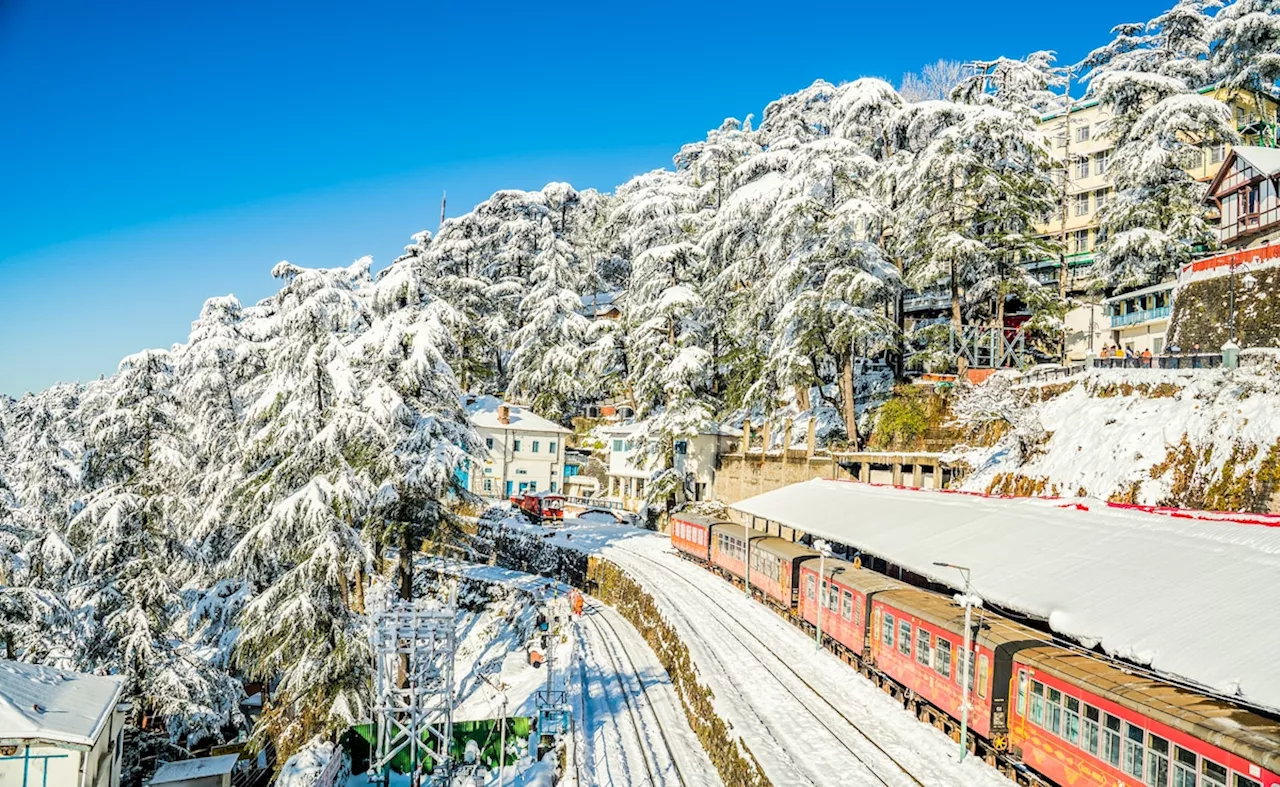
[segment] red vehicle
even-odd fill
[[[563,521],[565,496],[549,492],[539,492],[537,493],[527,493],[522,496],[513,496],[510,501],[515,505],[532,521],[536,523],[542,523],[548,520],[557,521]]]
[[[1011,749],[1030,767],[1060,785],[1097,785],[1231,787],[1268,787],[1280,783],[1280,724],[1221,701],[1139,675],[1076,652],[1054,647],[1022,649],[1014,657],[1015,680],[1009,726]]]
[[[743,580],[745,569],[747,533],[742,526],[732,523],[721,523],[712,525],[709,532],[710,544],[710,563],[722,573],[738,580]],[[755,543],[767,537],[764,533],[752,530],[749,532],[753,551]]]
[[[710,554],[710,535],[712,527],[717,523],[705,518],[685,513],[681,513],[671,518],[669,527],[672,545],[680,552],[704,563],[709,562]]]
[[[852,657],[863,659],[866,655],[866,623],[871,617],[870,599],[878,592],[910,588],[907,584],[866,569],[862,569],[847,561],[829,558],[825,561],[811,560],[801,566],[798,611],[811,630],[816,626],[819,609],[821,609],[823,641],[847,661]],[[818,572],[821,568],[824,574],[823,591],[818,591]]]

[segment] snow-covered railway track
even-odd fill
[[[880,784],[886,787],[907,784],[925,787],[925,783],[836,706],[818,689],[807,680],[781,655],[752,630],[732,616],[728,616],[732,622],[732,626],[724,620],[725,615],[713,615],[713,619],[754,661],[760,665],[795,702]],[[720,602],[680,573],[650,557],[615,544],[614,548],[661,570],[704,597],[712,604],[719,607]],[[858,751],[835,727],[837,723],[831,723],[813,708],[810,698],[816,699],[820,706],[826,709],[856,733],[859,739],[873,747],[873,751]],[[694,621],[686,616],[686,621],[696,629]],[[789,683],[799,684],[803,689],[794,689]],[[770,667],[771,662],[781,666],[782,670]],[[770,658],[761,657],[760,649]],[[738,633],[735,628],[745,633],[745,638]],[[880,768],[873,765],[871,760],[876,760]],[[756,643],[754,648],[747,640]]]
[[[590,603],[581,619],[596,633],[594,641],[600,645],[608,660],[631,722],[631,729],[647,775],[647,785],[687,785],[679,765],[678,759],[646,688],[642,674],[624,645],[623,640],[598,603]],[[645,731],[651,728],[655,729],[662,744],[661,750],[653,747],[653,739],[646,740]]]

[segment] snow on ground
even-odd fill
[[[719,784],[716,773],[688,723],[669,677],[638,631],[613,609],[589,598],[581,618],[570,618],[562,601],[555,607],[570,624],[564,627],[565,640],[556,646],[556,688],[564,686],[573,714],[573,732],[568,783],[623,787],[632,784],[710,786]],[[523,590],[544,599],[564,599],[573,589],[559,582],[497,567],[426,557],[419,562],[425,568]],[[457,671],[464,707],[471,710],[458,718],[490,718],[498,716],[498,696],[482,681],[465,679],[485,663],[466,643],[484,643],[483,626],[472,626],[460,651]],[[500,675],[513,706],[518,695],[523,697],[525,712],[510,715],[534,715],[534,693],[545,684],[547,672],[527,667],[521,639],[515,642],[520,652],[507,657]],[[601,529],[618,537],[642,531],[613,524]],[[506,640],[498,638],[485,648],[491,665]],[[565,532],[565,540],[572,540],[573,532]]]
[[[1016,472],[1056,484],[1064,495],[1073,495],[1083,488],[1086,496],[1105,499],[1139,481],[1138,503],[1156,505],[1168,498],[1175,473],[1165,472],[1152,479],[1151,472],[1186,436],[1192,446],[1202,450],[1212,445],[1212,464],[1219,469],[1229,459],[1234,444],[1260,447],[1257,455],[1236,470],[1258,466],[1266,456],[1268,448],[1280,440],[1280,382],[1268,368],[1229,370],[1104,369],[1082,374],[1071,389],[1050,400],[1032,405],[1050,436],[1042,451],[1025,463],[1018,464],[1004,447],[974,450],[964,457],[976,470],[964,480],[963,489],[985,492],[997,473]],[[1171,396],[1154,397],[1137,391],[1128,395],[1100,396],[1124,385],[1173,386],[1182,389]]]
[[[597,553],[619,565],[647,589],[688,647],[702,680],[714,692],[717,711],[741,737],[775,785],[915,784],[914,780],[939,787],[1007,786],[1008,782],[993,769],[973,757],[958,763],[958,746],[939,731],[916,720],[897,703],[832,654],[816,650],[811,639],[768,608],[748,598],[716,575],[674,554],[666,536],[632,528],[593,525],[569,519],[564,528],[546,536],[554,544]],[[508,527],[543,530],[510,520]]]

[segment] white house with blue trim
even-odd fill
[[[0,659],[0,785],[7,787],[119,787],[121,771],[121,754],[126,708],[121,702],[122,678],[91,675]]]
[[[471,466],[466,473],[466,484],[471,492],[485,498],[500,499],[531,492],[564,492],[565,445],[571,431],[521,406],[509,403],[492,396],[467,396],[465,405],[473,426],[483,443],[486,458],[482,466]]]

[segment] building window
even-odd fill
[[[540,440],[532,440],[531,443],[531,453],[538,453],[540,448]]]
[[[1091,135],[1091,127],[1088,125],[1084,125],[1076,128],[1076,142],[1089,142]]]
[[[1102,175],[1108,172],[1111,154],[1111,150],[1105,150],[1095,154],[1095,174]]]
[[[513,442],[513,452],[517,452],[521,451],[521,440],[516,438]]]
[[[940,637],[936,639],[936,650],[934,662],[936,671],[945,678],[951,678],[951,643],[947,640]]]
[[[882,641],[885,646],[891,648],[894,646],[894,633],[895,619],[891,614],[885,613],[883,618]]]
[[[1076,253],[1084,253],[1092,250],[1089,240],[1089,229],[1075,230],[1073,236]]]
[[[1103,759],[1114,767],[1119,767],[1121,760],[1121,745],[1120,740],[1121,722],[1119,718],[1106,713],[1103,734]]]
[[[624,441],[620,439],[615,439],[612,443],[612,450],[615,452],[624,452]]]
[[[549,441],[549,452],[553,454],[553,455],[557,453],[557,441]]]
[[[1094,707],[1085,704],[1082,725],[1082,732],[1081,747],[1092,755],[1097,756],[1099,749],[1099,731],[1100,711]]]
[[[485,492],[492,492],[493,488],[493,479],[487,477],[484,481],[483,488]]]
[[[1209,160],[1211,164],[1217,164],[1222,162],[1225,158],[1225,145],[1220,143],[1210,147],[1209,154]]]
[[[917,627],[916,634],[916,659],[918,663],[926,666],[930,666],[932,653],[931,644],[931,636],[929,632],[921,627]]]
[[[1088,178],[1090,174],[1090,162],[1088,156],[1080,156],[1076,162],[1076,177],[1080,179]]]
[[[1144,730],[1131,724],[1126,724],[1124,744],[1123,770],[1128,774],[1137,778],[1141,779],[1144,773]]]
[[[901,654],[909,656],[911,653],[911,636],[912,626],[908,621],[904,620],[899,622],[899,640],[898,647]]]
[[[1082,216],[1089,215],[1090,196],[1088,192],[1083,192],[1075,196],[1075,216]]]
[[[1095,209],[1101,211],[1107,203],[1108,197],[1108,192],[1106,189],[1102,189],[1095,192]]]
[[[557,490],[557,482],[555,481],[550,481],[550,487],[549,487],[551,492],[556,492]]]
[[[1259,210],[1259,198],[1260,194],[1259,185],[1255,183],[1250,185],[1239,191],[1238,204],[1239,213],[1242,219],[1251,216],[1255,218]]]
[[[528,471],[525,469],[518,469],[515,471],[517,476],[518,475],[527,475]]]
[[[485,442],[486,448],[492,450],[494,446],[494,441],[492,437],[487,437],[489,438],[485,438]]]

